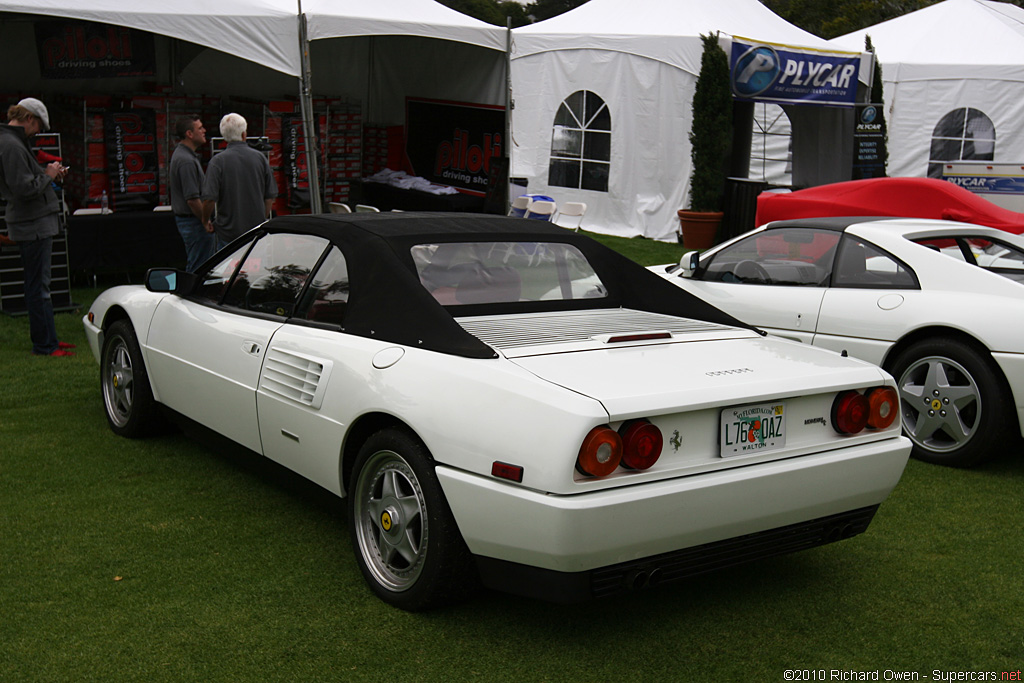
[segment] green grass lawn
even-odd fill
[[[911,671],[930,678],[934,671],[1017,671],[1024,662],[1024,562],[1024,464],[1018,446],[988,466],[967,472],[913,462],[865,535],[829,546],[709,575],[663,589],[573,606],[558,606],[489,592],[464,605],[428,614],[411,615],[383,605],[364,586],[346,536],[341,503],[272,464],[198,443],[178,433],[137,442],[118,438],[106,427],[96,364],[86,348],[78,313],[58,315],[60,338],[80,345],[74,359],[30,357],[27,319],[0,317],[0,681],[11,681],[589,681],[783,681],[788,669],[879,671]],[[624,239],[625,249],[642,248],[647,263],[678,260],[679,246]],[[76,300],[86,304],[97,291],[75,290]]]

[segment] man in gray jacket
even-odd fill
[[[220,133],[228,143],[227,148],[211,158],[204,181],[202,193],[203,205],[203,223],[207,224],[216,209],[216,217],[213,221],[218,243],[218,249],[269,218],[274,200],[277,195],[277,186],[267,159],[262,153],[248,146],[246,139],[247,121],[238,113],[229,113],[223,117],[219,125]]]
[[[8,124],[0,126],[0,194],[7,202],[5,219],[9,237],[20,249],[24,272],[24,298],[28,312],[33,355],[70,356],[73,345],[58,341],[50,295],[52,240],[59,230],[59,204],[51,182],[63,180],[68,169],[56,160],[44,168],[38,163],[29,143],[29,138],[50,129],[48,111],[40,99],[26,98],[8,109]]]

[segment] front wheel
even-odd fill
[[[153,396],[137,339],[131,323],[125,319],[112,324],[106,332],[101,357],[101,386],[107,418],[111,429],[120,436],[134,438],[148,435],[157,429],[162,420]]]
[[[348,494],[348,522],[353,546],[361,572],[374,593],[387,603],[408,611],[421,611],[454,602],[467,596],[477,585],[473,563],[434,473],[434,465],[425,447],[403,429],[391,428],[375,433],[361,448],[353,469],[353,483]]]
[[[1001,376],[988,359],[968,345],[953,339],[932,339],[915,343],[900,354],[893,363],[893,374],[898,380],[904,431],[913,443],[912,456],[927,462],[962,467],[976,465],[989,459],[1009,444],[1009,425],[1016,423],[1016,417],[1011,410],[1013,402],[1007,399]]]

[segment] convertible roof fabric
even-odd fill
[[[863,49],[866,36],[870,36],[882,69],[888,132],[889,156],[888,173],[893,176],[927,176],[930,147],[936,137],[967,137],[969,147],[982,151],[980,144],[995,155],[987,160],[1024,163],[1024,9],[1007,3],[988,0],[947,0],[832,40],[830,44],[840,49]],[[989,119],[995,139],[988,144],[987,126],[973,116],[966,131],[961,123],[959,135],[939,134],[942,119],[956,110],[973,109]]]
[[[452,317],[588,308],[628,308],[747,328],[752,328],[588,237],[540,221],[507,217],[467,214],[409,213],[303,215],[280,217],[267,222],[257,229],[264,232],[295,232],[317,235],[330,240],[342,250],[349,268],[351,288],[343,332],[466,357],[493,358],[495,351],[463,329]],[[437,302],[420,282],[410,250],[414,245],[460,241],[558,242],[574,245],[585,255],[610,293],[608,298],[545,302],[444,306]]]

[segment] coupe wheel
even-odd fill
[[[374,593],[387,603],[408,611],[420,611],[456,601],[468,595],[477,583],[472,560],[434,474],[434,466],[425,447],[402,429],[387,429],[374,434],[362,447],[354,465],[348,500],[348,522],[353,545],[361,571]]]
[[[111,325],[106,333],[101,358],[101,386],[108,422],[112,430],[119,435],[132,438],[144,436],[153,432],[160,423],[158,408],[154,400],[136,336],[129,320],[120,320]]]
[[[914,444],[912,456],[927,462],[963,467],[978,464],[990,458],[1009,444],[1007,426],[1016,423],[1015,415],[1007,408],[1014,404],[1008,401],[1001,377],[988,359],[964,343],[951,339],[934,339],[916,343],[902,352],[893,364],[893,374],[898,379],[904,431]]]

